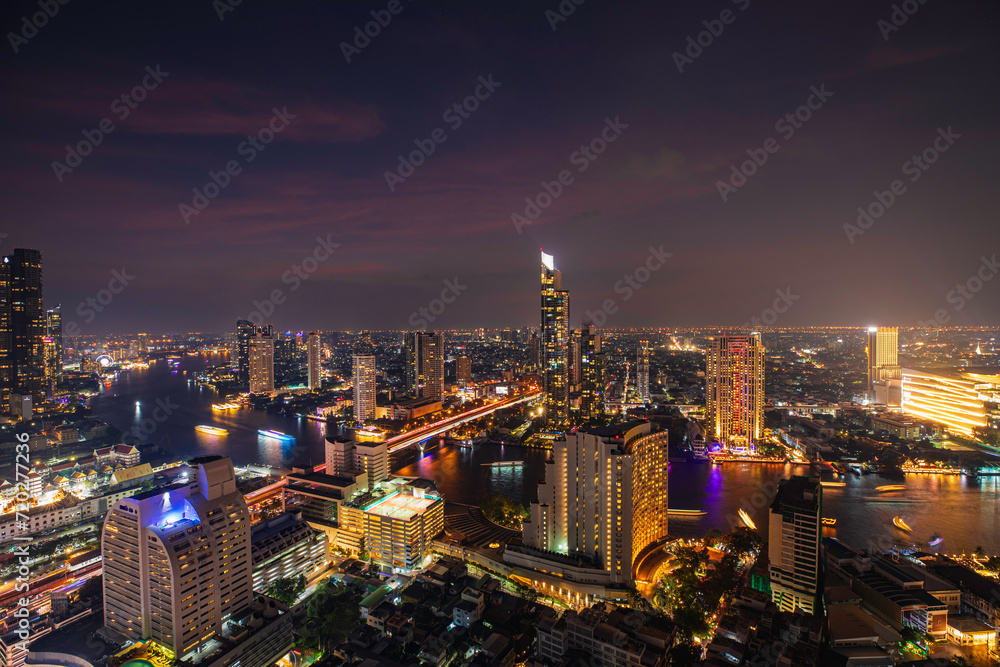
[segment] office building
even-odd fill
[[[442,332],[407,332],[405,346],[406,350],[406,376],[407,390],[414,398],[424,398],[441,399],[444,395],[444,341]]]
[[[6,406],[12,393],[30,395],[34,404],[40,405],[45,398],[45,368],[43,340],[46,334],[46,312],[43,307],[42,260],[40,251],[33,249],[15,248],[12,254],[3,258],[0,264],[0,405]]]
[[[868,327],[866,351],[868,365],[868,388],[870,401],[892,407],[899,407],[901,403],[901,369],[898,363],[898,327]]]
[[[57,379],[61,374],[64,361],[64,345],[62,329],[61,310],[61,305],[46,311],[46,336],[52,340],[55,348],[55,368]]]
[[[251,394],[273,394],[275,386],[275,371],[274,366],[275,342],[272,334],[259,331],[249,340],[249,390]]]
[[[988,375],[964,372],[936,373],[907,368],[901,370],[901,402],[903,414],[928,420],[944,425],[948,431],[973,437],[975,429],[1000,426],[991,419],[994,415],[990,408],[1000,402],[1000,375]]]
[[[308,388],[312,391],[320,390],[322,382],[321,378],[320,337],[318,333],[314,332],[310,332],[306,343],[307,349],[307,372]]]
[[[238,320],[236,334],[236,356],[237,376],[240,386],[245,389],[249,387],[250,381],[250,341],[258,333],[262,333],[269,337],[273,334],[272,325],[255,325],[251,322],[246,320]]]
[[[273,362],[275,386],[280,387],[294,386],[300,384],[301,376],[299,368],[295,334],[288,332],[283,332],[273,336],[274,355]]]
[[[586,325],[580,331],[579,342],[580,348],[579,367],[580,365],[581,419],[585,422],[600,419],[604,413],[605,363],[605,356],[601,349],[601,337],[594,325]]]
[[[706,356],[706,415],[715,428],[715,435],[720,442],[733,449],[752,448],[763,433],[764,383],[764,361],[765,351],[758,332],[747,335],[727,335],[714,338]]]
[[[786,480],[782,480],[769,512],[768,541],[769,571],[772,599],[781,611],[791,612],[799,609],[810,614],[818,612],[817,599],[819,585],[822,508],[822,487],[818,478],[796,476]]]
[[[650,404],[649,371],[649,360],[650,354],[648,341],[643,340],[638,342],[637,353],[636,380],[636,389],[641,401],[645,404]]]
[[[629,583],[635,578],[635,567],[646,554],[662,546],[667,536],[668,523],[667,478],[668,454],[668,434],[664,432],[652,433],[650,422],[632,422],[622,425],[570,431],[553,443],[552,457],[546,464],[544,481],[538,484],[537,501],[530,503],[530,519],[523,526],[523,544],[537,549],[592,558],[598,567],[609,573],[611,583]]]
[[[472,381],[471,358],[463,353],[456,358],[456,380],[458,384],[465,386],[471,385]]]
[[[224,623],[252,602],[251,516],[243,496],[236,487],[235,471],[230,459],[219,456],[202,456],[189,461],[191,482],[173,484],[117,501],[105,518],[102,536],[104,603],[104,622],[108,628],[131,641],[152,640],[172,652],[178,661],[193,658],[223,631]]]
[[[353,373],[353,397],[355,421],[360,424],[376,418],[376,358],[373,353],[369,353],[364,349],[358,348],[352,357]]]
[[[565,428],[568,420],[569,348],[569,292],[562,290],[561,272],[554,267],[554,256],[541,252],[541,327],[540,352],[542,367],[543,388],[545,393],[544,407],[546,420],[550,428],[557,429]]]
[[[300,513],[285,513],[252,527],[251,548],[253,567],[253,591],[265,592],[270,585],[281,578],[293,578],[301,575],[309,578],[327,567],[328,543],[326,534],[310,527]]]

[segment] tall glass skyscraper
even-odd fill
[[[46,312],[43,307],[42,265],[41,252],[34,249],[15,248],[13,254],[4,257],[0,265],[0,399],[3,411],[7,409],[10,393],[30,394],[36,404],[41,403],[46,393],[44,348],[43,339],[46,335]]]
[[[408,392],[414,397],[440,400],[444,395],[444,341],[442,332],[407,332],[405,345],[406,349],[406,379]]]
[[[320,335],[316,332],[310,332],[307,341],[307,376],[308,386],[311,391],[318,390],[321,386],[320,361]]]
[[[554,256],[541,252],[541,347],[543,387],[545,394],[545,415],[549,427],[557,429],[565,428],[568,420],[569,346],[569,292],[562,290],[561,272],[554,267]]]

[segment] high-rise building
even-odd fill
[[[582,334],[581,330],[575,329],[570,332],[569,372],[569,384],[571,389],[575,391],[582,381],[581,338]]]
[[[637,385],[637,392],[644,404],[650,404],[649,367],[649,342],[645,340],[641,340],[638,344],[637,353],[636,379]]]
[[[868,364],[868,380],[869,400],[894,407],[899,407],[901,403],[901,384],[902,374],[898,359],[898,327],[869,327],[868,331],[866,351]]]
[[[45,399],[45,365],[43,339],[46,334],[46,312],[43,307],[42,260],[40,251],[33,249],[15,248],[12,254],[3,258],[0,264],[0,405],[6,406],[11,393],[30,394],[37,405]]]
[[[138,333],[138,351],[142,354],[148,353],[149,346],[148,345],[148,334],[144,333]]]
[[[307,341],[307,364],[308,386],[311,391],[315,391],[320,389],[322,383],[320,369],[321,369],[320,348],[320,335],[316,332],[310,332]]]
[[[541,338],[540,342],[542,361],[543,388],[545,392],[545,416],[549,426],[556,429],[565,428],[568,420],[569,346],[569,292],[562,290],[561,272],[554,267],[554,257],[541,252]]]
[[[376,413],[376,358],[374,354],[363,349],[357,349],[352,357],[353,373],[353,396],[355,421],[362,424],[367,420],[375,419]]]
[[[56,386],[59,380],[61,367],[58,362],[57,346],[51,337],[47,336],[43,338],[43,354],[45,365],[45,384],[47,396],[51,397],[55,392]]]
[[[538,484],[538,500],[530,504],[530,519],[523,527],[524,544],[535,548],[567,554],[579,553],[595,559],[599,567],[609,572],[613,582],[626,583],[634,579],[634,567],[646,553],[662,546],[667,537],[668,521],[668,436],[666,432],[652,433],[650,422],[633,422],[616,426],[570,431],[553,443],[552,457],[546,463],[544,482]]]
[[[797,476],[782,481],[770,508],[768,534],[769,577],[772,591],[772,599],[781,611],[791,612],[798,609],[810,614],[817,612],[822,511],[822,487],[818,478]]]
[[[46,336],[52,339],[55,349],[55,371],[58,378],[62,373],[64,358],[64,346],[62,329],[61,310],[61,305],[46,310]]]
[[[272,334],[259,331],[250,339],[249,356],[249,391],[253,394],[270,394],[274,392],[275,384],[274,379],[274,358],[275,342]]]
[[[236,351],[237,377],[239,385],[244,389],[249,386],[250,370],[249,362],[250,354],[250,339],[258,332],[258,327],[248,320],[238,320],[236,324]]]
[[[532,332],[528,340],[529,358],[528,364],[534,369],[540,372],[542,368],[542,360],[541,339],[536,333]]]
[[[230,459],[218,456],[202,456],[189,461],[191,482],[173,484],[117,501],[105,517],[102,538],[105,625],[130,641],[151,639],[174,653],[178,661],[189,658],[208,646],[232,614],[248,606],[252,600],[251,516],[243,495],[237,488],[234,468]]]
[[[472,381],[471,358],[467,355],[463,354],[456,357],[456,380],[459,384],[466,385],[470,385]]]
[[[601,349],[601,337],[595,325],[585,325],[580,331],[579,341],[580,349],[579,363],[580,367],[581,404],[580,414],[582,421],[589,421],[601,418],[604,412],[605,356]]]
[[[273,336],[274,344],[274,380],[276,386],[292,386],[298,384],[301,379],[296,348],[296,338],[292,332],[284,332]]]
[[[439,400],[444,397],[444,343],[443,334],[439,332],[406,332],[406,373],[407,391],[416,398],[429,398]]]
[[[706,416],[714,424],[716,437],[727,446],[734,448],[753,448],[763,434],[764,382],[764,361],[765,351],[758,332],[746,335],[727,335],[714,338],[706,356]]]

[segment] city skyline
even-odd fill
[[[373,19],[365,8],[300,8],[279,16],[245,6],[219,17],[211,7],[191,7],[150,24],[143,7],[120,12],[96,8],[48,25],[15,50],[3,75],[12,103],[3,112],[8,148],[2,163],[11,181],[2,201],[14,222],[3,229],[5,247],[41,248],[48,264],[47,307],[63,304],[65,320],[87,333],[181,329],[223,331],[281,291],[272,319],[284,329],[402,329],[452,281],[465,289],[426,328],[497,327],[532,322],[531,250],[545,246],[574,278],[575,328],[607,299],[617,300],[607,326],[740,324],[758,318],[783,294],[778,324],[866,323],[874,319],[908,325],[946,315],[948,325],[991,323],[998,298],[995,284],[968,282],[996,268],[987,238],[997,206],[990,166],[998,145],[996,92],[984,86],[996,48],[987,31],[998,8],[975,3],[923,6],[901,26],[882,27],[892,9],[858,2],[808,13],[793,3],[766,7],[724,2],[735,18],[704,47],[688,43],[720,19],[715,7],[589,6],[555,21],[541,8],[427,8],[409,5],[361,49],[352,45],[356,28]],[[106,118],[115,126],[68,174],[54,168]],[[439,128],[447,137],[413,171],[401,164]],[[625,280],[647,262],[651,249],[668,256],[637,290]],[[125,288],[99,310],[87,304],[112,282]],[[239,147],[263,128],[274,138],[260,149]],[[144,38],[124,43],[114,37],[139,24]],[[742,168],[771,139],[765,164]],[[16,27],[27,9],[11,6],[5,23]],[[705,251],[710,253],[713,280],[704,280]],[[580,150],[600,138],[592,161]],[[274,42],[257,49],[264,27]],[[207,204],[192,217],[178,208]],[[195,202],[208,183],[213,198]],[[224,170],[235,159],[239,174]]]

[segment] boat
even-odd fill
[[[944,541],[944,538],[936,535],[937,534],[932,534],[931,538],[928,543],[928,546],[934,547],[940,544]]]
[[[893,522],[894,526],[898,529],[907,532],[912,532],[912,528],[898,515],[894,517]]]
[[[233,403],[221,403],[212,405],[212,409],[216,411],[225,411],[230,410],[237,409],[241,406],[237,403]]]
[[[692,509],[668,509],[668,516],[691,517],[698,517],[706,515],[708,513],[704,510]]]
[[[756,526],[752,520],[746,512],[741,507],[738,511],[738,515],[741,520],[748,527],[755,530]]]
[[[826,517],[822,518],[822,525],[832,526],[836,525],[837,521],[837,519],[835,518],[830,517]]]
[[[514,460],[510,461],[501,461],[490,463],[486,463],[480,464],[484,466],[495,467],[511,467],[522,466],[524,462],[523,460]]]
[[[846,487],[846,482],[828,481],[822,481],[820,486],[827,487]]]
[[[279,432],[271,430],[258,430],[258,433],[266,437],[284,441],[289,442],[295,440],[295,437]]]
[[[220,436],[226,435],[229,433],[226,429],[205,425],[197,425],[194,430],[211,435]]]
[[[877,487],[875,490],[880,493],[888,492],[901,491],[906,490],[906,485],[900,485],[885,485]]]

